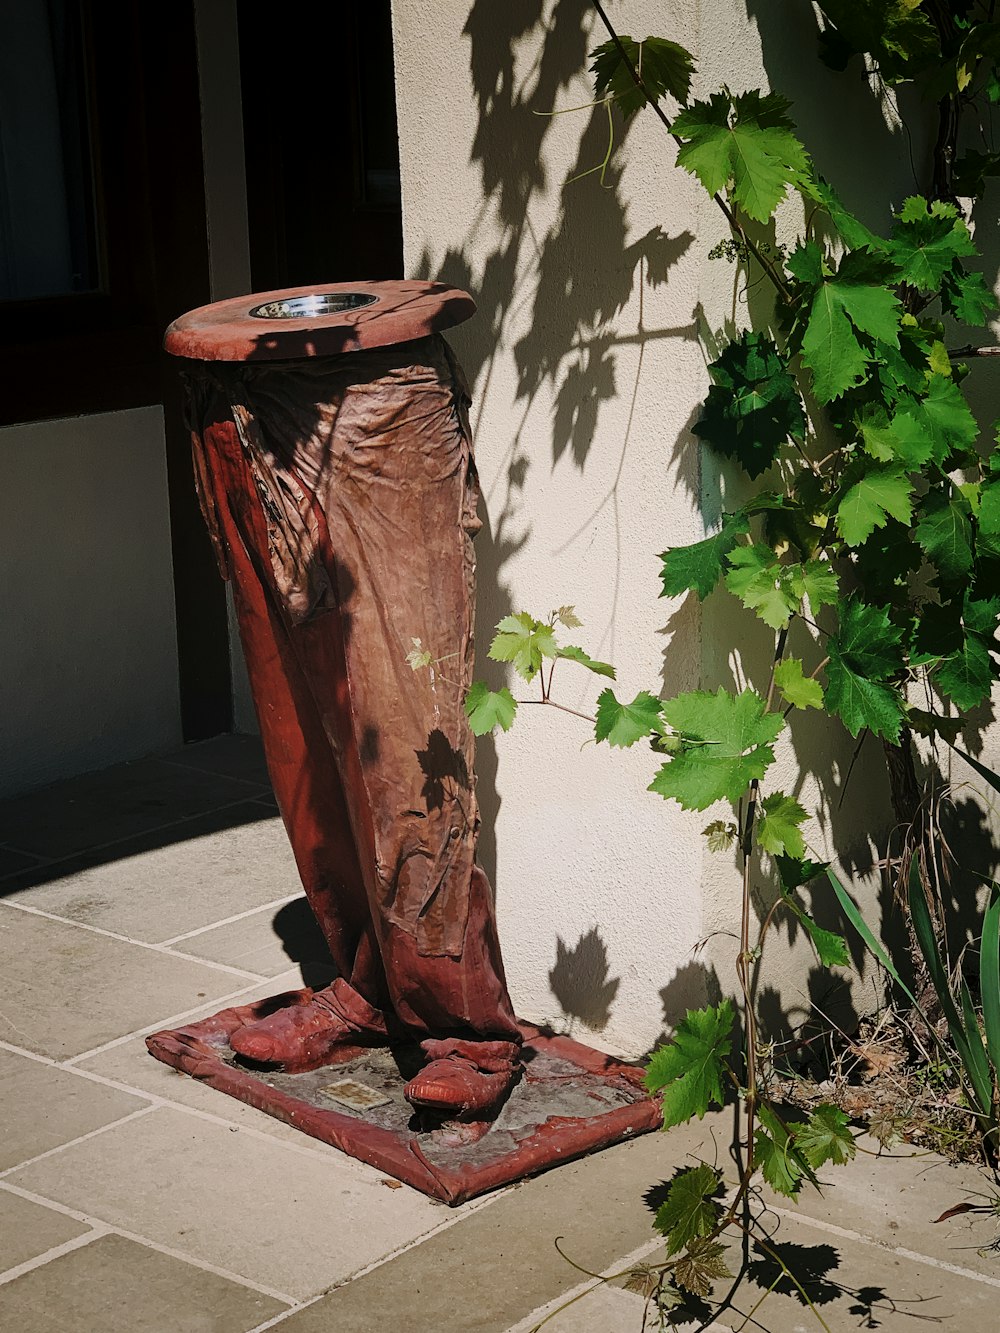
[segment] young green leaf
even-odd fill
[[[540,669],[543,658],[555,658],[558,650],[551,626],[536,620],[524,612],[506,616],[499,624],[488,654],[492,660],[511,662],[518,674],[530,682]]]
[[[918,399],[908,395],[899,402],[901,410],[894,423],[896,431],[910,452],[911,466],[919,466],[929,458],[943,466],[951,453],[974,447],[978,434],[978,425],[958,386],[952,379],[935,374],[930,376],[924,396]]]
[[[773,855],[783,854],[798,858],[804,855],[805,843],[799,826],[808,818],[807,812],[797,801],[781,792],[775,792],[766,797],[761,804],[761,814],[756,827],[756,838],[762,848]]]
[[[815,864],[808,861],[796,861],[787,857],[778,857],[779,867],[793,865],[808,868],[807,878],[790,885],[786,882],[787,869],[779,869],[783,895],[788,906],[810,938],[820,963],[825,967],[838,966],[850,966],[851,959],[846,940],[839,934],[820,927],[808,913],[795,890],[800,884],[805,883],[821,870],[828,868],[826,863]]]
[[[490,691],[485,682],[475,680],[470,687],[464,705],[471,729],[475,735],[480,736],[489,733],[498,725],[505,731],[509,730],[514,720],[518,704],[509,690],[505,687],[496,692]]]
[[[934,26],[915,0],[819,0],[819,7],[827,22],[820,38],[821,58],[834,69],[843,70],[852,55],[859,53],[870,54],[877,64],[881,76],[888,84],[909,78],[941,60],[941,49]]]
[[[762,1102],[758,1109],[760,1125],[755,1135],[753,1157],[755,1166],[759,1168],[768,1184],[778,1193],[794,1198],[800,1190],[803,1178],[809,1179],[813,1184],[817,1184],[811,1165],[796,1143],[783,1121],[767,1104]]]
[[[937,292],[947,274],[953,270],[959,258],[976,254],[976,249],[965,223],[954,207],[938,202],[930,206],[922,197],[913,197],[906,202],[888,248],[891,256],[899,268],[901,280],[925,294]]]
[[[792,615],[798,611],[802,597],[791,588],[791,582],[770,547],[755,544],[750,546],[739,546],[727,556],[731,568],[725,577],[726,586],[749,609],[754,611],[758,617],[775,630],[786,627]]]
[[[685,547],[675,547],[661,553],[663,589],[661,596],[676,596],[691,589],[703,601],[717,585],[723,573],[725,557],[738,545],[741,536],[749,532],[749,521],[744,513],[725,514],[719,532],[704,540]]]
[[[966,272],[960,265],[945,277],[942,287],[942,297],[945,310],[964,324],[977,327],[986,327],[997,309],[997,300],[981,272]]]
[[[637,42],[627,35],[620,35],[618,40],[629,60],[624,59],[617,43],[611,39],[597,47],[591,54],[596,96],[601,97],[610,92],[627,120],[647,102],[655,103],[667,94],[682,102],[686,102],[695,65],[694,58],[685,48],[670,40],[654,37]],[[637,72],[642,83],[636,82],[631,69]]]
[[[729,188],[736,203],[754,220],[766,223],[789,187],[796,185],[808,175],[809,163],[804,147],[792,132],[794,128],[786,113],[790,104],[777,93],[762,94],[755,90],[732,98],[724,93],[713,94],[708,102],[694,102],[673,121],[673,134],[683,142],[677,156],[678,164],[696,176],[708,192],[713,195]]]
[[[865,251],[854,251],[845,256],[836,275],[824,280],[815,293],[802,339],[802,358],[813,374],[814,392],[821,403],[830,402],[864,381],[872,354],[868,344],[859,341],[863,335],[894,349],[899,345],[900,302],[885,282],[885,273],[874,256]]]
[[[698,691],[682,694],[663,704],[663,715],[670,726],[684,738],[681,748],[662,766],[648,789],[676,801],[685,809],[703,810],[718,800],[738,801],[754,778],[760,779],[774,760],[773,743],[785,724],[780,714],[767,711],[766,703],[755,691],[747,689],[736,697],[720,687],[716,694]]]
[[[558,647],[556,657],[574,661],[582,665],[593,673],[615,680],[616,676],[615,668],[611,665],[591,658],[583,649],[572,645]]]
[[[815,1170],[830,1162],[839,1165],[844,1165],[856,1156],[855,1136],[850,1132],[848,1115],[831,1104],[823,1103],[816,1107],[806,1122],[795,1127],[795,1143]]]
[[[891,623],[885,609],[867,604],[853,597],[839,604],[839,631],[828,640],[827,686],[825,693],[827,707],[841,718],[851,734],[857,736],[866,726],[875,734],[897,742],[904,717],[903,701],[897,690],[886,682],[903,670],[901,631]]]
[[[718,820],[712,822],[702,831],[707,843],[708,850],[713,853],[721,853],[729,850],[735,841],[738,834],[737,826],[730,821]]]
[[[662,702],[646,691],[640,691],[631,704],[623,704],[618,701],[611,688],[603,690],[598,698],[595,729],[595,737],[598,742],[606,740],[613,747],[625,748],[659,730],[659,721],[662,708]]]
[[[663,1127],[668,1128],[694,1118],[702,1119],[713,1102],[721,1107],[724,1100],[722,1088],[723,1063],[730,1052],[734,1013],[731,1002],[725,998],[718,1006],[688,1012],[680,1023],[671,1041],[654,1052],[647,1067],[644,1082],[651,1093],[662,1093]]]
[[[801,440],[805,432],[805,415],[795,382],[773,341],[765,334],[748,331],[729,344],[708,369],[713,382],[693,433],[724,455],[734,457],[753,479],[776,462],[781,445],[790,438]]]
[[[679,1169],[671,1182],[664,1202],[657,1211],[654,1228],[667,1238],[667,1256],[678,1253],[698,1238],[708,1236],[715,1228],[720,1216],[720,1206],[716,1197],[722,1190],[721,1172],[703,1163],[695,1167]]]
[[[775,668],[775,682],[787,703],[799,708],[822,708],[824,699],[823,690],[819,682],[811,677],[805,677],[801,660],[794,658],[787,658]]]
[[[583,623],[581,619],[576,614],[574,606],[566,605],[559,608],[553,612],[553,619],[567,628],[574,628],[581,627]]]
[[[693,1241],[686,1252],[676,1263],[674,1270],[674,1278],[678,1286],[703,1299],[709,1295],[713,1281],[734,1277],[725,1262],[726,1248],[721,1242],[702,1239]]]
[[[842,539],[850,546],[857,546],[864,542],[876,528],[883,527],[890,516],[904,523],[909,522],[912,510],[913,485],[903,471],[897,467],[874,467],[866,471],[860,466],[856,465],[848,469],[844,479],[842,496],[837,510],[836,525]]]

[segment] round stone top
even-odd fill
[[[229,299],[192,310],[175,320],[166,331],[164,346],[168,354],[203,361],[277,360],[329,356],[411,341],[454,326],[470,318],[477,308],[469,294],[443,283],[420,281],[376,281],[326,284],[260,293]]]

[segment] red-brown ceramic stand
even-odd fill
[[[473,739],[462,705],[472,675],[477,485],[467,418],[468,390],[441,332],[473,314],[471,297],[441,283],[351,283],[259,294],[193,310],[168,329],[165,348],[185,360],[196,481],[222,574],[230,580],[268,768],[310,906],[330,948],[339,976],[328,990],[292,992],[147,1039],[154,1056],[450,1203],[655,1126],[659,1117],[635,1070],[576,1043],[517,1023],[507,994],[490,885],[475,859],[479,822],[473,772]],[[501,1087],[496,1104],[434,1119],[437,1071],[472,1088]],[[431,665],[412,670],[410,652],[430,653]]]

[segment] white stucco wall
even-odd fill
[[[646,687],[669,695],[757,670],[768,639],[724,592],[699,608],[693,599],[659,600],[658,551],[701,538],[719,514],[733,476],[702,455],[689,431],[707,387],[706,363],[714,338],[748,320],[742,276],[707,253],[728,231],[714,204],[673,162],[673,147],[652,115],[637,117],[602,187],[596,174],[568,185],[569,177],[602,161],[608,132],[603,110],[548,115],[592,101],[586,54],[605,37],[584,0],[499,5],[485,0],[393,0],[407,274],[448,279],[476,294],[480,313],[450,338],[474,381],[476,449],[484,490],[486,526],[480,538],[480,673],[502,679],[484,659],[494,623],[511,608],[540,614],[569,601],[586,623],[575,636],[588,650],[617,664],[620,698]],[[656,767],[653,755],[586,745],[587,726],[552,709],[524,709],[512,733],[480,743],[477,763],[484,816],[483,860],[495,881],[506,962],[516,1005],[528,1017],[566,1022],[600,1044],[638,1054],[705,992],[732,988],[740,898],[734,857],[706,852],[700,830],[723,810],[690,815],[644,791]],[[652,0],[632,0],[612,7],[619,32],[674,36],[699,56],[697,93],[771,85],[795,99],[793,114],[821,169],[839,183],[848,203],[875,222],[914,189],[907,142],[893,125],[892,107],[819,65],[810,7],[737,0],[680,0],[667,10]],[[821,813],[808,829],[816,855],[837,845],[875,912],[874,846],[890,820],[877,743],[866,746],[842,795],[854,747],[832,724],[798,719],[769,778]],[[818,1002],[835,1011],[850,994],[830,995],[801,936],[771,948],[767,979],[794,1020]],[[574,708],[591,711],[601,683],[566,663],[557,673],[558,695]],[[800,782],[796,754],[810,760]]]
[[[49,421],[0,429],[0,527],[4,550],[3,578],[0,582],[0,672],[6,704],[0,715],[0,798],[66,776],[168,748],[181,742],[162,409],[150,408]]]

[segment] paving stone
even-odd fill
[[[553,1303],[533,1312],[509,1330],[509,1333],[530,1333],[541,1319],[545,1318],[544,1333],[624,1333],[627,1329],[641,1333],[644,1303],[638,1296],[609,1287],[598,1287],[561,1309],[566,1300]]]
[[[19,1333],[244,1333],[289,1308],[276,1299],[119,1236],[105,1235],[0,1287],[0,1327]]]
[[[172,828],[166,842],[156,832],[117,844],[113,848],[19,876],[6,886],[6,898],[73,920],[156,944],[302,890],[301,885],[282,822],[258,802],[248,801]]]
[[[336,973],[326,945],[303,896],[277,908],[271,907],[238,920],[214,927],[178,944],[178,948],[188,953],[267,976],[274,976],[286,972],[293,961],[299,964],[304,983],[317,987],[328,984]]]
[[[832,1331],[877,1327],[880,1333],[910,1333],[925,1323],[958,1332],[993,1327],[1000,1296],[1000,1281],[991,1283],[935,1265],[934,1255],[915,1260],[877,1244],[832,1235],[784,1215],[770,1242]],[[815,1333],[820,1326],[806,1303],[782,1275],[779,1266],[765,1254],[752,1257],[748,1281],[737,1293],[732,1310],[718,1312],[717,1322],[726,1329],[757,1328],[772,1333]],[[755,1323],[745,1324],[745,1317],[777,1278],[778,1285],[754,1314]],[[731,1248],[729,1263],[735,1273],[739,1260],[738,1250]]]
[[[643,1200],[651,1185],[669,1174],[696,1150],[712,1155],[711,1129],[724,1135],[729,1120],[710,1115],[701,1125],[683,1127],[667,1135],[651,1134],[565,1165],[498,1195],[454,1225],[291,1316],[279,1326],[282,1333],[372,1333],[372,1310],[379,1310],[379,1327],[407,1329],[407,1333],[505,1333],[517,1322],[577,1286],[581,1275],[555,1249],[557,1236],[564,1253],[590,1272],[603,1272],[650,1240],[652,1215]],[[605,1325],[600,1333],[632,1333],[625,1325]]]
[[[824,1168],[820,1173],[824,1191],[804,1190],[795,1211],[845,1228],[863,1232],[879,1242],[933,1256],[962,1267],[993,1276],[1000,1274],[1000,1264],[993,1250],[979,1250],[992,1242],[997,1232],[992,1220],[977,1214],[963,1214],[938,1224],[934,1219],[951,1206],[967,1199],[975,1204],[985,1202],[979,1195],[990,1190],[983,1172],[971,1165],[954,1165],[937,1156],[901,1144],[876,1159],[862,1152],[845,1166]],[[879,1149],[876,1141],[865,1135],[858,1142],[872,1153]],[[771,1196],[772,1202],[787,1207],[787,1201]]]
[[[221,776],[242,779],[270,789],[270,781],[259,736],[223,735],[207,740],[187,745],[164,756],[163,760]]]
[[[97,773],[85,775],[0,804],[0,841],[18,850],[44,858],[60,859],[102,844],[133,836],[262,793],[258,785],[154,759],[115,766]]]
[[[133,1095],[106,1087],[68,1071],[0,1049],[0,1118],[3,1128],[0,1138],[0,1170],[5,1170],[132,1113],[148,1103],[140,1094]]]
[[[176,958],[19,910],[0,902],[0,952],[4,958],[3,993],[0,1005],[0,1040],[58,1060],[73,1056],[157,1021],[160,1016],[185,1012],[208,998],[226,995],[241,987],[237,977],[196,962]]]
[[[12,1174],[11,1183],[215,1266],[300,1299],[309,1297],[424,1234],[446,1218],[445,1210],[407,1188],[387,1189],[378,1172],[339,1154],[325,1158],[272,1139],[243,1135],[175,1109],[161,1108]]]
[[[90,1228],[66,1215],[0,1188],[0,1276],[6,1271],[12,1269],[88,1232]]]

